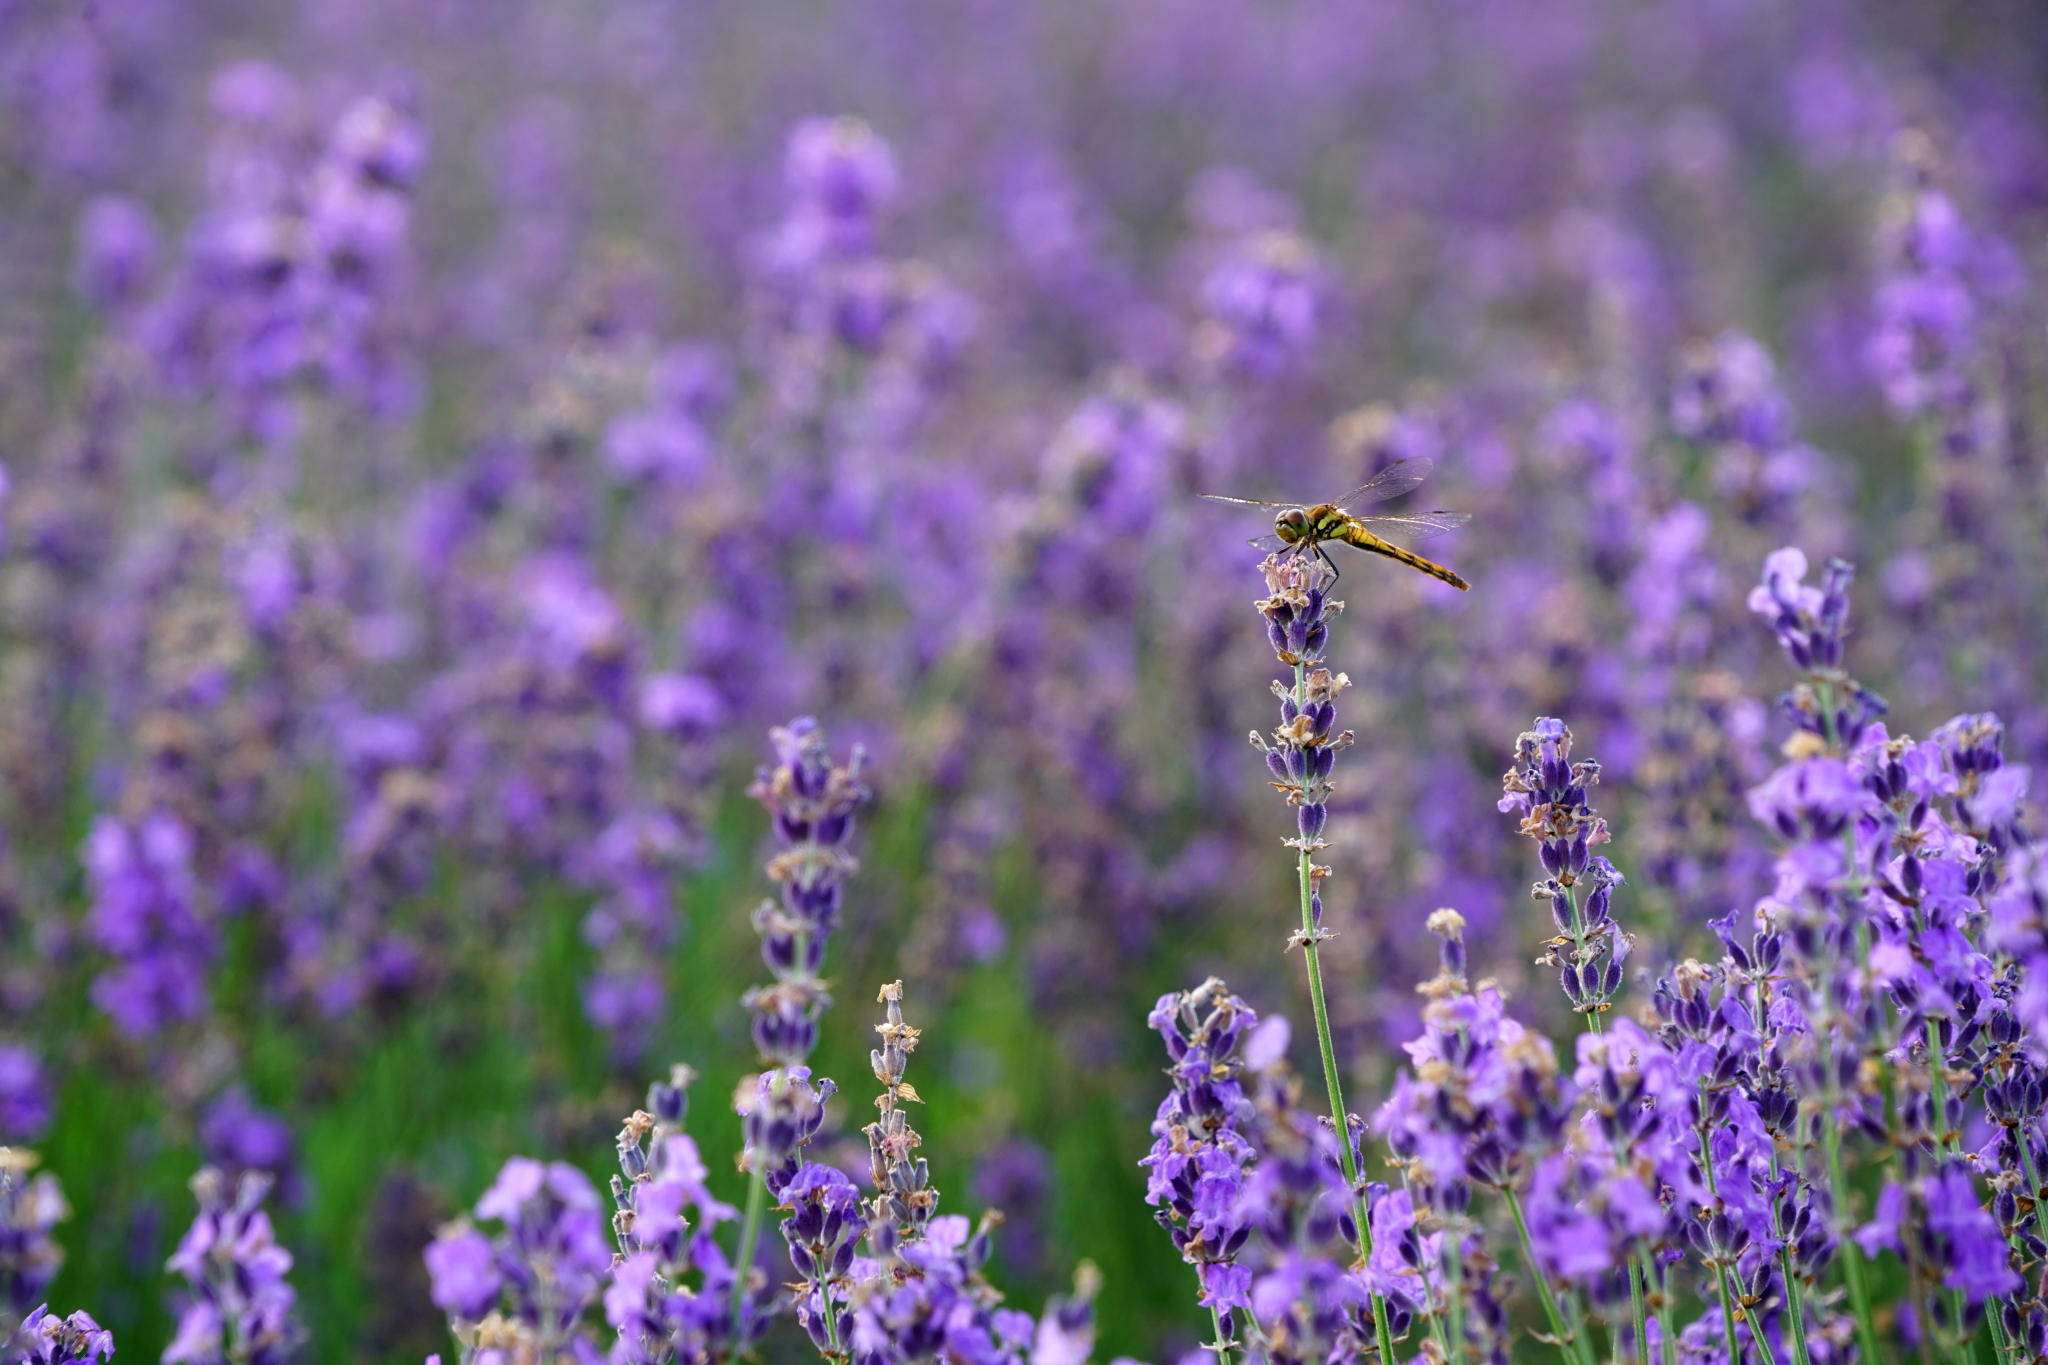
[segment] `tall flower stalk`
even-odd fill
[[[1331,621],[1344,607],[1327,596],[1336,576],[1319,558],[1297,554],[1271,555],[1261,567],[1270,594],[1256,604],[1267,625],[1269,640],[1279,661],[1294,670],[1292,688],[1275,680],[1272,690],[1281,703],[1281,723],[1269,738],[1254,731],[1250,740],[1263,752],[1275,786],[1296,814],[1296,834],[1284,844],[1295,852],[1302,928],[1287,939],[1303,953],[1332,1123],[1338,1135],[1338,1155],[1351,1196],[1360,1255],[1369,1261],[1374,1251],[1369,1211],[1360,1183],[1356,1139],[1344,1100],[1329,1024],[1319,954],[1320,945],[1331,936],[1322,926],[1321,884],[1330,868],[1315,863],[1313,855],[1329,846],[1323,838],[1336,755],[1353,743],[1352,731],[1335,732],[1335,697],[1350,684],[1346,674],[1332,674],[1324,664]],[[1394,1361],[1385,1297],[1376,1288],[1369,1291],[1375,1335],[1383,1363]]]
[[[801,717],[770,732],[778,762],[760,769],[748,792],[767,808],[780,850],[767,862],[767,874],[779,887],[779,898],[762,902],[752,915],[774,983],[748,990],[743,998],[753,1017],[752,1037],[769,1071],[743,1081],[734,1103],[743,1120],[745,1144],[742,1160],[750,1178],[732,1295],[732,1315],[736,1333],[744,1320],[743,1305],[769,1197],[781,1204],[801,1165],[801,1151],[822,1123],[824,1102],[837,1088],[828,1079],[813,1088],[805,1062],[817,1041],[818,1018],[831,1001],[820,974],[828,940],[838,925],[844,883],[859,867],[848,847],[856,813],[870,795],[859,779],[866,753],[857,745],[845,765],[833,761],[823,731],[812,717]]]

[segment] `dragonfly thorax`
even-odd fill
[[[1305,514],[1308,536],[1318,541],[1341,539],[1351,518],[1340,507],[1330,504],[1322,504],[1307,510]]]

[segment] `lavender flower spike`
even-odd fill
[[[752,1035],[765,1061],[784,1068],[800,1066],[816,1044],[818,1015],[830,1002],[819,976],[827,942],[838,924],[844,881],[859,868],[848,847],[857,810],[869,799],[868,789],[859,781],[866,754],[857,745],[846,765],[833,763],[822,729],[808,716],[770,731],[779,762],[759,770],[749,792],[769,810],[776,839],[786,847],[768,862],[768,876],[780,886],[779,902],[763,902],[754,913],[753,924],[762,937],[762,955],[776,978],[775,985],[749,990],[744,999],[754,1018]]]
[[[38,1159],[35,1153],[24,1149],[0,1147],[0,1346],[11,1340],[30,1312],[30,1306],[39,1303],[61,1265],[64,1256],[51,1234],[56,1224],[67,1217],[69,1210],[55,1177],[46,1173],[30,1177]]]
[[[1270,595],[1256,603],[1278,661],[1293,668],[1293,688],[1275,680],[1271,688],[1281,707],[1281,723],[1269,740],[1255,732],[1251,742],[1263,752],[1273,785],[1295,811],[1296,835],[1283,844],[1296,851],[1301,927],[1287,942],[1303,950],[1332,1123],[1347,1190],[1354,1206],[1349,1215],[1359,1252],[1369,1261],[1373,1251],[1373,1235],[1352,1132],[1352,1119],[1345,1108],[1329,1023],[1318,950],[1330,935],[1322,926],[1321,883],[1330,870],[1315,863],[1312,855],[1328,846],[1322,839],[1336,754],[1352,744],[1352,732],[1335,732],[1335,698],[1350,681],[1320,665],[1328,644],[1329,623],[1344,607],[1327,597],[1336,573],[1318,557],[1273,554],[1260,565]],[[1383,1361],[1394,1360],[1387,1301],[1376,1287],[1368,1295],[1375,1338]]]
[[[864,1130],[869,1141],[872,1176],[877,1192],[872,1204],[872,1220],[893,1228],[895,1235],[910,1241],[922,1236],[937,1202],[937,1192],[930,1189],[927,1162],[912,1155],[923,1139],[910,1125],[901,1103],[921,1101],[914,1088],[904,1079],[909,1055],[915,1050],[921,1031],[905,1023],[901,1007],[903,988],[900,981],[882,987],[877,1000],[886,1005],[885,1022],[877,1027],[883,1046],[870,1052],[873,1072],[884,1088],[876,1102],[881,1116]]]
[[[770,730],[778,763],[759,769],[748,792],[770,812],[774,835],[783,848],[768,861],[767,874],[780,887],[780,901],[763,901],[751,920],[762,941],[762,956],[777,979],[772,985],[749,989],[742,999],[753,1015],[753,1039],[771,1070],[741,1083],[734,1104],[743,1121],[743,1166],[754,1176],[742,1225],[731,1310],[736,1332],[745,1321],[745,1299],[767,1195],[782,1204],[801,1167],[800,1149],[819,1131],[825,1102],[837,1089],[828,1078],[813,1087],[805,1061],[817,1041],[818,1017],[831,1001],[820,975],[828,939],[838,924],[844,883],[859,867],[849,849],[855,814],[871,795],[859,779],[866,755],[858,745],[844,765],[833,762],[823,731],[810,716]]]
[[[1842,668],[1842,641],[1847,623],[1849,586],[1854,576],[1854,566],[1840,559],[1829,559],[1820,588],[1804,584],[1809,562],[1802,551],[1788,546],[1767,556],[1761,582],[1747,597],[1748,609],[1769,621],[1778,643],[1803,680],[1779,699],[1779,707],[1791,722],[1809,737],[1809,751],[1840,746],[1854,748],[1865,728],[1887,711],[1885,701],[1848,677]]]
[[[617,1139],[621,1173],[610,1181],[616,1210],[611,1223],[619,1250],[603,1300],[606,1318],[619,1332],[611,1352],[612,1365],[671,1365],[721,1361],[756,1346],[771,1321],[724,1256],[713,1235],[719,1223],[736,1218],[736,1211],[709,1194],[708,1174],[692,1138],[682,1128],[693,1071],[677,1065],[668,1082],[650,1086],[647,1108],[629,1116]],[[740,1287],[738,1318],[732,1308],[736,1284]]]
[[[1028,1353],[1032,1365],[1084,1365],[1092,1342],[1092,1267],[1077,1272],[1075,1298],[1050,1302],[1043,1321],[1035,1325],[1029,1314],[1001,1308],[1001,1297],[981,1276],[999,1215],[988,1213],[976,1228],[962,1215],[933,1216],[938,1200],[925,1159],[913,1155],[923,1139],[909,1124],[903,1105],[919,1100],[904,1074],[921,1032],[903,1019],[901,982],[883,986],[879,998],[888,1007],[871,1063],[884,1089],[877,1102],[881,1117],[866,1129],[877,1193],[864,1207],[867,1258],[846,1260],[849,1275],[842,1289],[820,1273],[812,1248],[834,1257],[845,1256],[833,1239],[846,1236],[839,1179],[806,1171],[818,1213],[803,1209],[786,1229],[813,1240],[804,1248],[811,1270],[792,1241],[792,1259],[809,1280],[798,1309],[800,1319],[829,1359],[869,1365],[941,1359],[992,1365],[1022,1365]]]
[[[474,1207],[476,1219],[502,1221],[503,1231],[493,1238],[460,1219],[444,1228],[425,1254],[435,1302],[449,1314],[451,1330],[463,1346],[463,1365],[489,1360],[493,1351],[550,1360],[562,1355],[593,1359],[597,1349],[584,1324],[585,1313],[599,1293],[610,1261],[597,1194],[584,1173],[564,1163],[512,1157]]]
[[[230,1192],[223,1173],[208,1166],[195,1175],[190,1183],[200,1210],[167,1266],[186,1277],[192,1292],[173,1340],[162,1356],[164,1365],[279,1365],[290,1360],[305,1334],[291,1313],[296,1295],[284,1277],[293,1264],[290,1253],[276,1244],[267,1213],[261,1207],[273,1181],[266,1172],[245,1172]]]
[[[1520,832],[1537,843],[1545,878],[1532,886],[1532,897],[1549,905],[1557,932],[1541,961],[1559,969],[1562,987],[1575,1012],[1586,1016],[1589,1029],[1600,1031],[1600,1015],[1609,1010],[1622,982],[1622,966],[1633,943],[1610,916],[1612,889],[1625,880],[1607,859],[1590,851],[1611,838],[1605,821],[1590,805],[1586,793],[1599,781],[1601,767],[1594,759],[1570,760],[1572,733],[1559,719],[1539,717],[1533,729],[1518,736],[1514,762],[1503,778],[1504,794],[1497,809],[1521,814]]]
[[[102,1328],[82,1309],[63,1319],[49,1313],[46,1306],[39,1306],[28,1317],[9,1349],[8,1360],[23,1365],[103,1365],[115,1354],[112,1333]]]

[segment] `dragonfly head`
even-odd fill
[[[1309,525],[1308,516],[1304,509],[1297,507],[1281,512],[1275,519],[1275,532],[1281,539],[1291,545],[1297,543],[1308,533]]]

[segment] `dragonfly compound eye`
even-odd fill
[[[1295,508],[1282,513],[1276,518],[1275,527],[1277,533],[1285,540],[1291,543],[1301,538],[1307,529],[1307,516],[1301,508]]]

